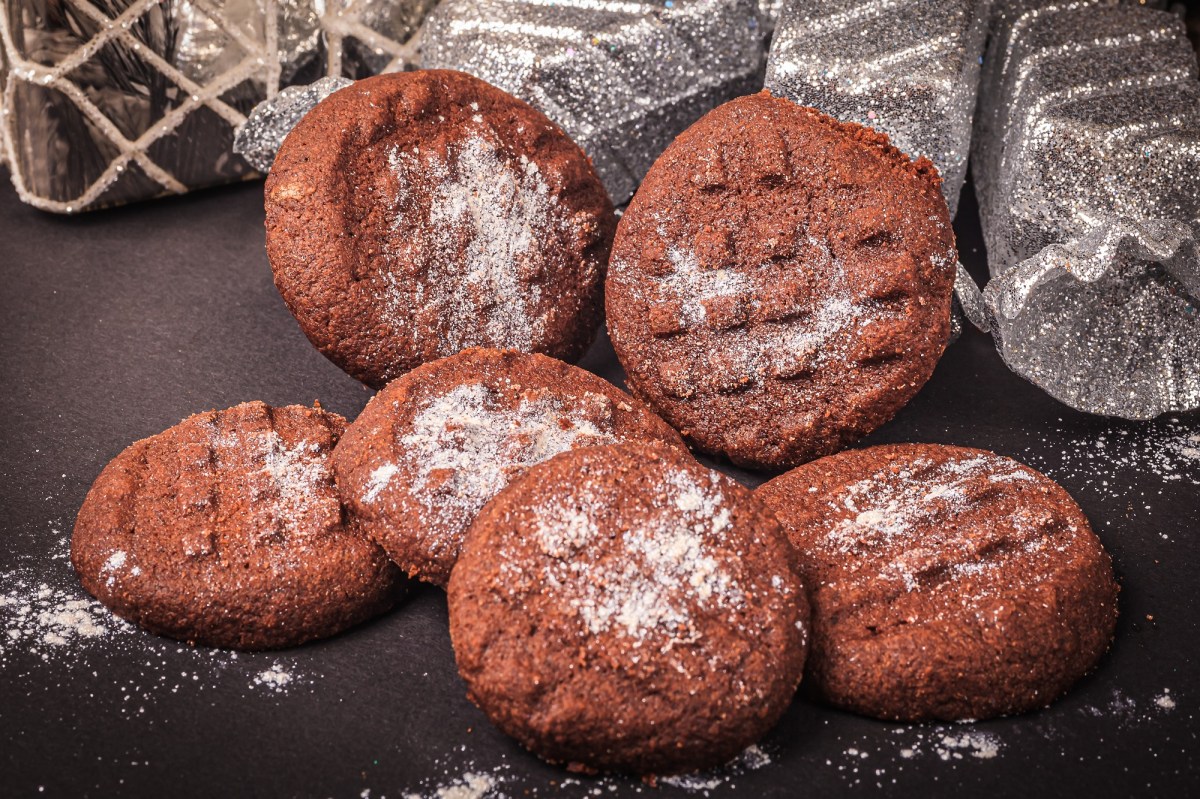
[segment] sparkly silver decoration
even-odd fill
[[[914,158],[925,155],[937,166],[944,180],[943,191],[953,214],[965,178],[981,57],[987,28],[988,0],[785,0],[772,41],[765,84],[773,92],[846,121],[852,121],[887,133],[895,145]]]
[[[458,69],[469,72],[531,103],[558,124],[590,155],[615,204],[627,201],[651,164],[674,138],[716,104],[759,89],[765,53],[764,33],[756,0],[444,0],[426,21],[422,54],[423,67]]]
[[[13,182],[22,200],[46,210],[69,213],[169,194],[252,176],[251,168],[231,151],[235,129],[257,103],[290,83],[308,83],[326,74],[360,77],[377,71],[410,68],[415,60],[417,27],[436,0],[6,0],[0,7],[1,75],[3,82],[0,146],[10,164]]]
[[[259,104],[251,113],[244,124],[237,130],[233,149],[255,169],[263,173],[268,172],[284,139],[305,114],[333,92],[353,84],[351,80],[341,77],[326,77],[306,86],[295,86],[284,89],[274,97]]]
[[[989,282],[983,294],[991,312],[996,343],[1009,367],[1069,406],[1094,413],[1141,420],[1200,407],[1200,303],[1193,298],[1200,295],[1200,226],[1123,220],[1099,227],[1069,244],[1054,244]]]
[[[1089,2],[1037,4],[1007,3],[992,37],[973,162],[992,276],[983,294],[1000,351],[1008,366],[1065,403],[1083,411],[1137,419],[1200,407],[1200,333],[1196,297],[1200,295],[1200,254],[1196,246],[1200,209],[1200,96],[1196,61],[1179,16],[1146,8]]]
[[[992,322],[981,291],[972,277],[960,263],[957,267],[956,277],[954,285],[954,296],[953,309],[974,326],[985,332],[990,332],[992,328]],[[961,329],[962,319],[952,320],[957,322]]]

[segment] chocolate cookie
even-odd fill
[[[1095,665],[1111,641],[1117,615],[1117,592],[1111,561],[1078,506],[1060,486],[1028,467],[988,452],[940,445],[889,445],[842,453],[800,467],[763,485],[756,494],[778,514],[800,555],[802,576],[811,593],[814,632],[806,685],[832,704],[870,716],[907,721],[979,719],[1022,712],[1048,705]]]
[[[334,466],[346,506],[363,530],[386,548],[390,557],[413,576],[444,587],[457,558],[466,531],[486,502],[528,468],[568,449],[627,441],[658,440],[684,447],[677,433],[641,403],[589,372],[541,355],[474,348],[424,366],[393,382],[370,402],[334,451]]]
[[[956,256],[953,231],[934,167],[924,157],[913,163],[881,134],[762,93],[720,105],[679,137],[654,165],[619,224],[606,289],[609,332],[634,394],[645,399],[698,448],[755,468],[790,466],[836,450],[890,419],[927,381],[947,342]]]
[[[346,526],[329,462],[330,452],[345,427],[345,419],[319,409],[296,406],[274,408],[252,401],[227,410],[196,414],[164,432],[132,444],[106,466],[90,490],[76,519],[70,557],[84,587],[114,612],[155,632],[189,642],[240,649],[283,648],[334,634],[390,608],[401,596],[407,581],[379,547]]]
[[[277,287],[311,342],[342,369],[376,388],[418,365],[472,346],[511,347],[573,360],[585,351],[600,323],[602,280],[615,224],[612,205],[585,154],[539,111],[476,78],[457,72],[432,70],[371,77],[333,94],[306,115],[284,141],[266,184],[267,248]]]
[[[770,729],[788,706],[801,676],[807,647],[808,607],[788,543],[774,517],[747,489],[695,462],[680,450],[657,445],[627,444],[574,450],[533,468],[490,502],[472,527],[448,588],[451,638],[469,697],[501,728],[539,756],[575,769],[664,774],[709,767],[727,761]]]

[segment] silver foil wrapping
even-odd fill
[[[896,146],[913,157],[926,156],[938,167],[944,180],[943,191],[953,214],[965,178],[981,58],[987,29],[989,0],[785,0],[771,45],[765,83],[773,93],[819,109],[839,119],[855,122],[887,133]]]
[[[973,161],[992,278],[983,294],[1000,351],[1010,367],[1068,405],[1092,413],[1139,418],[1200,407],[1200,336],[1195,297],[1200,296],[1200,260],[1195,244],[1200,215],[1200,91],[1196,61],[1179,16],[1145,8],[1089,2],[1037,4],[1008,3],[992,36]]]
[[[233,150],[256,170],[267,173],[273,164],[276,154],[284,139],[306,113],[332,93],[353,83],[350,79],[339,77],[323,77],[309,85],[287,87],[272,98],[261,103],[252,111],[243,125],[237,130]]]
[[[422,67],[463,69],[531,103],[560,125],[590,156],[615,203],[626,202],[655,159],[677,135],[716,104],[759,89],[765,52],[763,23],[756,0],[444,0],[428,18],[423,36]]]
[[[408,68],[415,57],[414,34],[433,0],[27,0],[6,0],[0,8],[0,38],[8,70],[3,82],[3,142],[18,193],[27,202],[50,211],[71,212],[118,204],[240,179],[253,173],[231,150],[235,129],[256,104],[289,83],[309,82],[327,73],[360,77],[378,70]]]

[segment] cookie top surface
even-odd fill
[[[349,373],[376,388],[420,364],[472,346],[511,347],[573,360],[583,354],[600,322],[603,274],[615,225],[611,203],[585,154],[542,114],[508,94],[464,73],[433,70],[370,77],[331,95],[307,114],[283,142],[266,184],[267,248],[277,287],[307,336],[324,354]]]
[[[346,425],[336,414],[298,406],[274,408],[252,401],[227,410],[200,413],[157,435],[132,444],[105,467],[90,490],[77,518],[71,543],[71,559],[85,588],[113,611],[158,633],[191,642],[241,649],[278,648],[334,634],[391,606],[403,590],[405,580],[379,547],[345,526],[328,456]]]
[[[422,580],[445,586],[467,530],[485,503],[529,467],[571,448],[638,440],[658,440],[684,447],[676,432],[641,403],[595,375],[550,357],[507,350],[471,349],[421,367],[395,381],[373,398],[338,446],[333,460],[346,506],[364,531],[384,546],[395,563]]]
[[[1037,472],[1010,459],[979,450],[936,445],[889,445],[842,453],[802,466],[763,485],[756,493],[780,518],[800,556],[801,569],[813,604],[813,644],[807,685],[833,703],[864,714],[891,719],[975,719],[1020,712],[1047,705],[1095,664],[1111,640],[1116,618],[1116,588],[1110,559],[1077,504],[1060,486]]]
[[[583,769],[663,774],[722,764],[766,732],[789,705],[802,672],[807,643],[808,607],[788,543],[774,517],[747,489],[695,462],[680,450],[659,445],[627,444],[574,450],[535,467],[489,503],[472,527],[448,588],[451,634],[457,662],[471,697],[499,727],[543,758]]]
[[[933,166],[923,158],[914,163],[874,132],[763,93],[721,105],[676,139],[651,170],[620,222],[606,286],[609,332],[634,394],[644,398],[697,447],[748,466],[783,467],[833,452],[891,418],[929,378],[948,338],[952,287],[957,258],[949,214]]]

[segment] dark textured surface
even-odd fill
[[[132,441],[165,429],[191,413],[257,398],[278,406],[321,399],[327,408],[353,418],[370,394],[311,348],[273,288],[263,248],[261,185],[251,184],[76,218],[55,218],[21,206],[8,186],[0,189],[0,374],[6,397],[0,488],[4,542],[0,570],[25,569],[51,585],[78,590],[67,561],[50,557],[103,465]],[[1138,455],[1170,430],[1159,425],[1120,423],[1071,412],[1005,369],[985,336],[969,331],[949,350],[921,394],[866,443],[913,440],[982,447],[1029,462],[1073,492],[1111,553],[1123,587],[1116,643],[1095,672],[1052,708],[1029,716],[948,730],[986,732],[1003,744],[996,758],[941,759],[927,744],[909,759],[900,750],[945,734],[946,727],[911,727],[860,718],[797,701],[764,744],[773,762],[713,789],[712,796],[864,795],[878,783],[894,795],[1186,795],[1200,777],[1195,735],[1200,651],[1200,603],[1196,594],[1198,462],[1190,461],[1182,479],[1169,481]],[[141,633],[47,661],[12,647],[0,659],[0,792],[8,796],[275,796],[394,797],[469,771],[508,765],[506,793],[550,795],[566,775],[540,763],[492,728],[468,700],[453,667],[443,592],[429,587],[390,615],[342,636],[285,653],[295,670],[312,678],[282,695],[247,689],[247,679],[279,657],[246,655],[217,669],[207,655],[169,646],[150,658],[142,650],[159,642]],[[983,274],[974,201],[964,197],[959,246],[977,278]],[[610,349],[601,343],[583,363],[609,376],[617,374]],[[614,797],[651,792],[636,782],[612,781]],[[1104,434],[1116,459],[1086,457]],[[1169,429],[1200,434],[1200,418],[1192,415]],[[598,786],[586,780],[561,791],[579,797]],[[1177,706],[1168,712],[1154,703],[1166,687]]]

